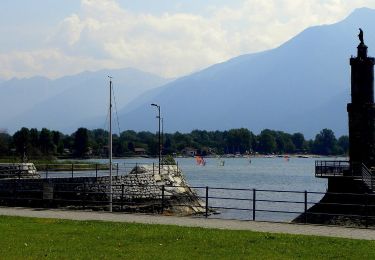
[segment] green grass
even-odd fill
[[[375,241],[369,241],[294,235],[261,233],[246,231],[235,231],[184,227],[91,221],[76,221],[12,217],[0,216],[0,259],[38,259],[47,258],[70,259],[111,259],[115,258],[134,259],[256,259],[375,259]]]

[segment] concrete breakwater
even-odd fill
[[[194,190],[190,188],[181,171],[176,165],[165,165],[161,166],[160,173],[148,165],[138,165],[129,174],[112,177],[112,183],[113,209],[117,211],[159,212],[180,215],[203,214],[206,210],[205,204],[199,197]],[[8,174],[6,178],[0,178],[0,201],[3,205],[36,206],[63,207],[82,207],[102,210],[108,208],[109,204],[110,184],[110,176],[94,177],[56,178],[43,179],[37,176],[37,173],[31,177],[28,174],[14,170],[12,176]]]

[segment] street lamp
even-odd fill
[[[161,160],[164,166],[163,156],[164,150],[164,120],[162,119],[164,119],[162,116],[161,121],[161,146],[160,144],[161,152]]]
[[[158,142],[159,146],[158,150],[159,156],[158,154],[159,164],[159,176],[160,174],[161,158],[161,134],[160,129],[161,125],[160,108],[160,106],[156,104],[155,105],[154,103],[150,105],[153,106],[157,107],[158,111],[158,117],[157,115],[158,121]]]

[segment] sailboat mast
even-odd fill
[[[109,204],[109,211],[112,212],[112,77],[108,77],[110,78],[110,88],[109,97],[110,101],[109,110],[109,176],[110,180],[109,187],[110,185]]]

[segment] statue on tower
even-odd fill
[[[360,42],[360,44],[364,44],[363,31],[360,27],[359,29],[360,33],[358,35]]]

